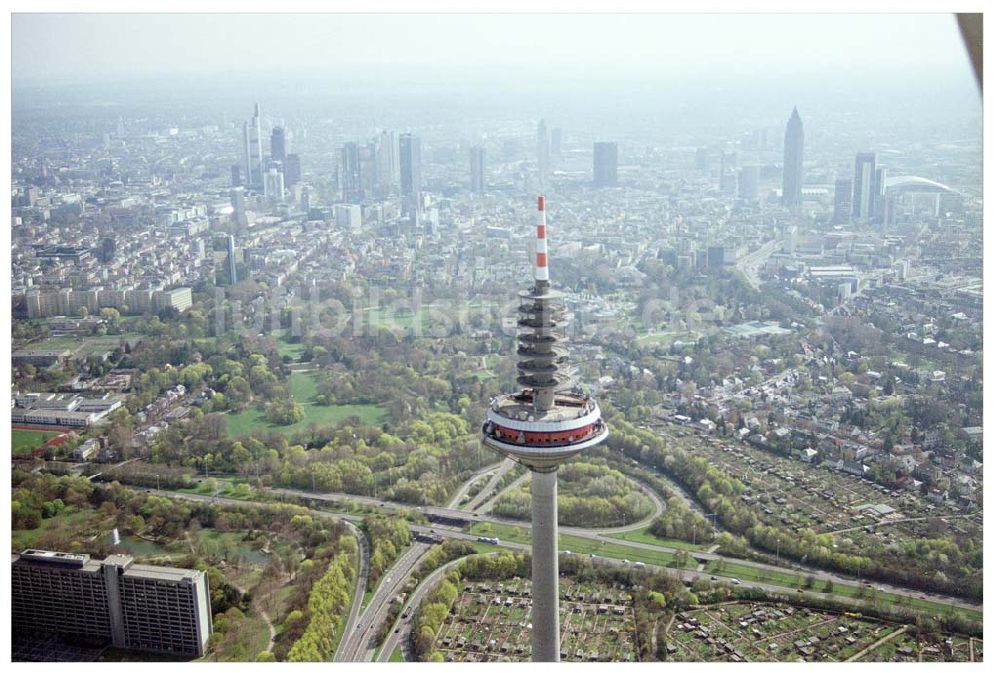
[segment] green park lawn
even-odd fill
[[[289,434],[308,429],[310,425],[327,426],[333,425],[353,416],[359,417],[367,425],[378,425],[387,411],[378,405],[368,404],[347,404],[324,406],[315,403],[317,388],[316,373],[309,371],[293,371],[290,377],[290,390],[294,400],[302,406],[304,417],[301,421],[290,425],[280,426],[269,422],[264,411],[258,408],[252,408],[237,414],[229,413],[226,417],[228,435],[232,437],[244,436],[259,430]]]
[[[32,450],[60,434],[57,432],[12,429],[12,451],[13,455],[22,455],[30,453]]]
[[[647,564],[668,567],[675,567],[675,555],[668,551],[658,551],[634,548],[624,545],[570,535],[560,534],[558,546],[561,553],[566,551],[583,555],[595,554],[597,556],[634,562],[640,561]],[[530,530],[526,527],[521,527],[504,524],[488,523],[475,523],[470,530],[470,534],[488,537],[496,537],[502,540],[524,544],[530,544]],[[690,556],[685,567],[696,567],[697,563]]]
[[[608,537],[678,549],[693,551],[697,551],[704,550],[707,546],[694,544],[680,540],[659,538],[652,534],[647,527],[640,529],[623,532],[607,534]]]

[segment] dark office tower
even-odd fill
[[[116,239],[113,237],[105,237],[101,239],[100,256],[100,262],[107,263],[112,261],[115,255],[116,249]]]
[[[782,173],[782,205],[792,207],[801,205],[802,199],[804,141],[803,126],[796,107],[795,107],[786,126],[784,142],[784,159]]]
[[[260,105],[255,103],[253,116],[249,121],[244,123],[243,133],[245,170],[246,174],[246,184],[248,188],[262,192],[264,188],[264,173],[260,119]]]
[[[833,212],[830,223],[835,225],[848,224],[851,215],[852,201],[852,180],[843,178],[835,180],[833,204]]]
[[[484,173],[484,148],[478,145],[470,148],[470,188],[473,193],[483,193],[485,190]]]
[[[299,155],[294,153],[285,155],[284,165],[285,179],[286,186],[291,186],[301,181],[301,164]]]
[[[704,147],[700,147],[696,149],[695,160],[695,166],[697,170],[708,170],[709,166],[709,156],[708,149]]]
[[[550,152],[552,156],[561,156],[561,148],[562,132],[561,128],[553,128],[551,132],[551,139]]]
[[[286,155],[286,143],[285,130],[281,127],[274,127],[272,131],[270,142],[271,154],[271,161],[277,161],[284,162]]]
[[[738,192],[739,198],[749,201],[755,201],[758,199],[759,187],[759,179],[760,171],[759,166],[753,165],[751,166],[744,166],[739,173],[738,182]]]
[[[404,196],[418,193],[422,190],[421,171],[421,149],[419,136],[408,133],[400,135],[399,147],[400,167],[400,179],[401,191]]]
[[[239,164],[231,164],[231,187],[238,187],[242,185],[241,172]]]
[[[544,188],[547,184],[549,173],[550,153],[548,128],[544,119],[539,121],[537,131],[537,143],[536,143],[539,180],[540,185]]]
[[[856,155],[851,216],[863,222],[867,222],[874,211],[876,171],[875,167],[877,155],[873,152],[863,152]]]
[[[340,177],[342,200],[348,203],[360,203],[363,199],[361,176],[360,149],[356,142],[347,142],[342,149],[342,157]]]
[[[595,142],[593,148],[593,171],[594,187],[607,187],[617,185],[618,153],[617,142]]]

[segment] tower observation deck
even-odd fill
[[[492,398],[482,430],[482,441],[487,447],[527,467],[532,473],[532,660],[537,661],[559,661],[557,521],[557,489],[556,472],[560,464],[584,450],[605,440],[609,434],[597,402],[589,396],[568,392],[567,349],[558,330],[565,325],[565,311],[561,303],[562,293],[552,289],[549,280],[546,216],[543,197],[539,195],[533,287],[520,292],[517,377],[522,392]]]

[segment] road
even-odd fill
[[[467,480],[459,488],[455,495],[449,503],[448,507],[457,509],[460,508],[462,499],[471,486],[483,476],[494,472],[502,466],[502,461],[487,466],[477,471]]]
[[[375,660],[379,662],[388,662],[393,652],[398,645],[405,651],[416,610],[420,603],[427,594],[448,571],[464,559],[459,558],[441,566],[424,578],[405,603],[403,609],[382,646]],[[404,619],[403,615],[407,615]]]
[[[728,566],[742,566],[756,569],[777,570],[787,574],[795,575],[804,580],[809,577],[824,582],[828,579],[849,586],[864,587],[862,581],[817,569],[792,564],[788,567],[737,559],[706,551],[689,553],[706,561],[723,560]],[[668,544],[658,545],[607,537],[608,529],[591,529],[560,526],[561,533],[608,543],[655,551],[677,551]],[[483,522],[503,524],[524,528],[530,528],[530,522],[526,522],[438,507],[424,507],[417,510],[426,513],[435,513],[468,522]],[[913,598],[928,596],[925,600],[981,612],[983,606],[957,598],[889,585],[882,585],[886,593]],[[157,495],[200,501],[213,501],[223,504],[238,506],[260,506],[264,503],[193,494],[142,489]],[[456,528],[437,524],[427,526],[411,524],[410,529],[414,532],[435,532],[443,536],[472,541],[478,540],[478,536],[467,534]],[[332,500],[355,499],[354,495],[319,495],[309,492],[299,492],[282,489],[282,491],[320,500]],[[362,516],[327,512],[322,510],[310,510],[311,514],[350,521],[360,521]],[[384,502],[358,495],[357,501],[379,503],[387,509],[400,507],[397,503]],[[521,550],[530,550],[530,545],[504,542],[503,546]],[[796,590],[772,585],[759,584],[775,591],[791,592]],[[753,586],[758,584],[744,581],[744,585]],[[679,571],[683,573],[691,573],[696,571]],[[725,572],[715,573],[721,576]],[[709,573],[700,573],[707,577]]]
[[[412,572],[426,553],[431,549],[433,545],[414,542],[386,572],[366,607],[356,620],[348,621],[335,661],[369,661],[378,644],[373,641],[378,628],[386,618],[392,599],[402,590]]]
[[[745,255],[736,261],[735,265],[737,270],[742,273],[748,282],[755,290],[759,290],[761,282],[757,275],[757,270],[774,252],[780,248],[782,241],[775,240],[763,245],[755,251]]]
[[[479,491],[475,497],[462,508],[472,511],[480,507],[483,503],[490,495],[502,477],[515,467],[516,463],[508,458],[505,458],[500,464],[499,468],[495,472],[489,482]]]
[[[350,609],[346,618],[347,622],[343,636],[334,655],[333,660],[337,661],[342,652],[344,645],[347,640],[348,629],[354,628],[361,608],[366,587],[369,570],[369,559],[370,553],[366,536],[353,523],[347,521],[343,522],[349,527],[357,539],[359,548],[359,565],[356,580],[355,592]]]
[[[727,565],[779,571],[804,578],[811,577],[819,581],[831,580],[850,586],[863,587],[864,583],[855,578],[795,564],[788,566],[748,561],[710,552],[692,552],[684,550],[707,561],[724,560]],[[560,534],[572,535],[597,541],[656,551],[680,551],[667,543],[654,545],[646,543],[607,537],[609,533],[620,529],[590,529],[559,526]],[[437,514],[469,522],[480,522],[504,524],[521,528],[531,528],[530,522],[472,513],[440,507],[421,507],[417,510],[427,514]],[[930,601],[982,612],[982,605],[949,596],[928,593],[885,584],[885,592],[917,599],[926,595]],[[413,510],[413,507],[381,501],[363,496],[329,495],[319,495],[305,491],[292,491],[288,489],[272,489],[320,500],[334,500],[353,499],[389,509]],[[409,530],[427,532],[432,530],[447,537],[476,541],[479,537],[461,532],[454,528],[438,524],[427,526],[411,525]],[[205,501],[213,501],[212,496],[147,489],[159,495]],[[312,510],[316,514],[353,521],[361,521],[361,516]],[[251,506],[261,504],[252,501],[234,500],[226,498],[214,498],[218,502],[232,505]],[[530,549],[530,545],[510,544],[504,545],[516,549]]]

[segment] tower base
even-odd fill
[[[532,662],[558,662],[560,658],[560,637],[558,575],[557,473],[555,468],[547,471],[533,471],[531,479],[532,533]]]

